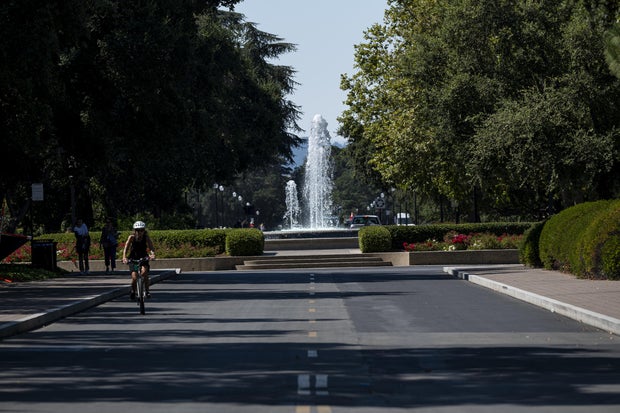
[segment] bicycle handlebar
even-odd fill
[[[128,263],[142,263],[147,262],[151,259],[149,258],[151,257],[147,256],[142,258],[136,259],[127,259]]]

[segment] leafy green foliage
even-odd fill
[[[44,280],[52,278],[61,277],[67,273],[66,271],[59,269],[56,271],[50,271],[45,269],[33,267],[29,264],[0,264],[0,282],[26,282],[31,281]]]
[[[539,245],[540,235],[546,221],[542,221],[533,224],[529,229],[525,231],[523,240],[519,247],[519,259],[523,264],[534,267],[542,267],[542,263],[540,259],[540,254]]]
[[[341,88],[347,92],[348,109],[341,117],[341,133],[351,140],[350,150],[358,168],[372,170],[365,175],[379,174],[379,180],[396,187],[413,189],[428,197],[441,197],[457,201],[461,209],[473,209],[474,190],[484,214],[499,214],[539,219],[547,213],[587,199],[609,198],[620,195],[618,146],[620,82],[610,74],[605,60],[603,36],[620,12],[618,2],[572,1],[547,2],[474,0],[452,1],[407,0],[391,2],[382,25],[375,25],[365,32],[365,42],[355,47],[356,74],[342,77]]]
[[[368,183],[368,179],[362,176],[355,176],[354,160],[349,157],[350,152],[346,149],[341,149],[336,147],[332,147],[332,157],[334,161],[334,177],[332,197],[333,197],[333,204],[338,208],[342,218],[348,218],[351,212],[358,213],[364,213],[367,206],[382,191],[377,187]]]
[[[605,34],[605,57],[611,71],[616,77],[620,78],[620,22],[618,22],[608,30]]]
[[[602,201],[582,203],[567,209],[549,219],[542,230],[540,237],[540,258],[545,268],[570,272],[580,277],[597,278],[618,278],[616,259],[618,255],[616,248],[620,231],[620,201]]]
[[[226,253],[231,256],[253,256],[262,255],[264,248],[264,237],[262,232],[257,229],[235,229],[227,232],[226,243]]]
[[[278,55],[294,50],[294,46],[273,35],[259,31],[239,14],[217,8],[221,6],[232,8],[238,1],[155,0],[145,3],[95,0],[91,2],[3,2],[0,8],[0,28],[4,41],[0,46],[1,114],[0,136],[3,149],[3,169],[7,174],[0,184],[0,199],[6,197],[14,215],[27,196],[31,182],[44,183],[46,208],[33,217],[44,224],[48,232],[59,228],[71,210],[69,193],[75,193],[76,213],[90,223],[104,216],[129,216],[148,212],[158,219],[167,214],[187,214],[183,194],[189,188],[204,188],[260,166],[279,164],[291,157],[291,148],[300,141],[290,132],[297,130],[298,108],[285,98],[295,86],[292,68],[271,63]]]
[[[501,236],[505,234],[522,235],[534,224],[530,222],[491,222],[487,223],[449,224],[439,224],[412,226],[394,226],[396,225],[384,226],[391,234],[392,249],[402,249],[404,243],[423,243],[429,240],[443,240],[446,234],[453,232],[459,234],[491,234],[497,236]]]
[[[368,226],[360,228],[359,233],[359,246],[362,253],[381,252],[390,251],[392,245],[390,233],[386,227],[376,225],[378,226]]]
[[[591,221],[588,225],[577,245],[576,257],[571,257],[571,261],[573,265],[572,272],[587,277],[599,277],[613,279],[620,279],[620,266],[618,259],[620,256],[620,200],[607,202],[605,210],[593,217]]]

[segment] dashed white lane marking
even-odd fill
[[[324,396],[329,395],[328,386],[328,375],[324,374],[311,375],[309,374],[299,374],[297,379],[298,383],[298,387],[297,391],[298,395],[315,395]]]
[[[312,413],[313,410],[312,407],[316,407],[316,413],[332,413],[331,407],[329,406],[296,406],[296,408],[295,413]]]
[[[324,374],[320,374],[316,375],[315,387],[317,396],[318,395],[329,395],[328,388],[328,375]]]
[[[302,374],[298,375],[298,389],[297,391],[298,395],[309,395],[311,394],[310,385],[310,375],[306,374]]]

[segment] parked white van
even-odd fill
[[[409,226],[413,226],[415,225],[413,222],[409,213],[405,213],[402,212],[398,213],[394,216],[394,223],[397,225]]]

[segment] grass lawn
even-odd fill
[[[29,264],[0,264],[0,283],[33,281],[59,277],[65,275],[66,271],[59,269],[56,272],[34,267]]]

